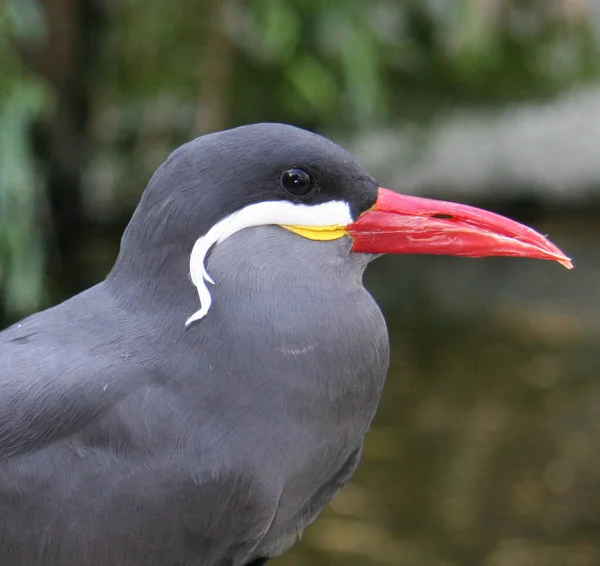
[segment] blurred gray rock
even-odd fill
[[[349,149],[382,183],[402,192],[435,195],[440,197],[461,196],[471,199],[513,197],[524,191],[548,201],[583,200],[593,194],[600,195],[600,84],[567,93],[551,102],[518,105],[494,112],[456,111],[428,125],[411,125],[399,130],[370,131],[347,144]]]

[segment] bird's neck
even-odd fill
[[[106,280],[106,287],[118,304],[130,313],[162,327],[183,327],[190,309],[197,305],[198,295],[189,278],[189,257],[191,247],[156,243],[151,250],[143,249],[122,249],[118,259]]]
[[[231,405],[267,406],[287,413],[289,419],[304,422],[325,411],[331,411],[333,422],[338,425],[361,414],[365,424],[369,422],[379,397],[387,365],[387,337],[381,313],[362,285],[361,277],[369,256],[349,252],[350,242],[342,240],[323,242],[310,241],[277,227],[269,226],[241,231],[214,247],[205,265],[215,284],[210,286],[212,304],[206,316],[188,326],[184,323],[199,307],[198,295],[189,277],[189,255],[165,248],[160,254],[152,253],[146,262],[134,258],[117,266],[106,283],[114,298],[137,320],[136,331],[155,333],[153,358],[166,376],[185,387],[191,399],[230,396]],[[291,406],[286,401],[290,397],[295,400]]]

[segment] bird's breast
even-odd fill
[[[322,448],[343,457],[343,446],[357,443],[365,433],[372,419],[381,395],[388,364],[389,345],[385,323],[377,305],[361,285],[341,285],[327,294],[320,288],[285,287],[285,293],[281,293],[282,286],[247,291],[220,289],[216,291],[212,310],[202,324],[213,325],[214,332],[205,334],[206,342],[201,345],[202,366],[210,366],[212,376],[209,386],[217,388],[228,399],[227,406],[233,421],[257,428],[255,434],[271,439],[263,447],[268,450],[277,445],[281,453],[290,450],[290,437],[294,442],[291,449],[295,456]],[[253,419],[239,417],[238,413],[251,414]]]

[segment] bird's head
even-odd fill
[[[169,245],[187,248],[191,279],[199,294],[201,308],[187,319],[188,324],[203,318],[210,308],[211,296],[207,284],[213,282],[206,268],[206,259],[210,250],[241,229],[274,224],[302,238],[324,242],[349,237],[351,252],[371,254],[430,254],[474,257],[495,256],[514,256],[554,260],[569,268],[573,265],[561,251],[544,237],[528,227],[496,214],[470,206],[400,194],[381,187],[347,152],[324,137],[284,124],[256,124],[203,136],[177,149],[154,175],[123,238],[120,261],[127,261],[129,247]]]

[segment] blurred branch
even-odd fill
[[[209,132],[224,129],[228,124],[229,80],[233,64],[234,46],[229,37],[232,16],[238,8],[235,0],[209,0],[206,5],[207,31],[199,77],[200,82],[198,104],[196,116],[196,127],[198,135]]]
[[[86,220],[82,204],[81,175],[87,161],[89,147],[88,128],[92,98],[93,81],[102,34],[106,19],[102,0],[43,0],[43,7],[48,29],[46,42],[40,48],[26,49],[28,63],[52,85],[56,100],[56,109],[51,119],[40,123],[36,129],[36,139],[39,158],[43,162],[47,181],[55,246],[52,252],[52,276],[62,293],[70,295],[89,285],[82,261],[84,250]]]

